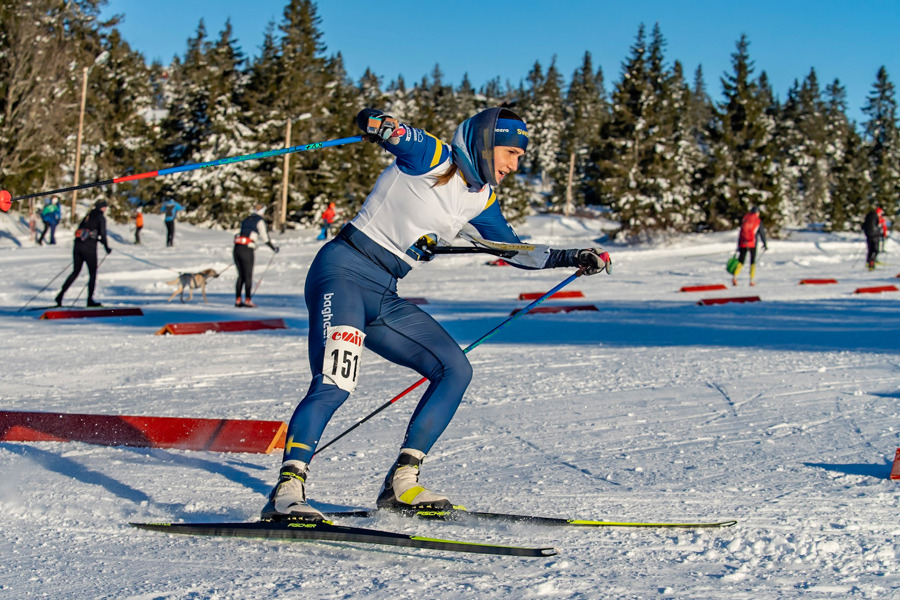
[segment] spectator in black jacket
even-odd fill
[[[75,238],[73,252],[73,271],[66,280],[55,299],[57,306],[61,306],[64,294],[79,275],[83,265],[86,264],[89,272],[87,307],[101,307],[101,303],[95,301],[93,297],[96,283],[97,267],[97,246],[98,242],[102,243],[107,255],[111,252],[108,242],[105,214],[108,206],[106,200],[98,200],[88,215],[84,217],[75,233]]]
[[[879,219],[883,213],[882,208],[878,207],[867,213],[862,228],[866,238],[867,248],[867,254],[866,261],[869,271],[874,270],[879,249],[880,241],[882,237],[882,227],[879,222]]]

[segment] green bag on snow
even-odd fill
[[[738,265],[740,264],[737,257],[737,253],[728,260],[726,265],[726,269],[728,273],[734,275]]]

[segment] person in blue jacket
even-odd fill
[[[49,245],[56,245],[55,234],[55,229],[60,221],[61,215],[58,196],[53,196],[50,200],[44,207],[42,211],[41,216],[44,226],[44,228],[38,240],[38,244],[42,246],[44,238],[48,231],[50,232]]]
[[[164,220],[167,232],[166,242],[166,246],[170,247],[174,245],[175,223],[178,211],[184,210],[184,207],[171,198],[162,204],[161,211],[164,215]]]
[[[465,238],[477,245],[520,244],[520,240],[502,215],[494,189],[516,169],[528,145],[528,131],[522,119],[508,109],[490,108],[461,123],[449,145],[425,131],[405,125],[375,109],[363,109],[356,120],[368,140],[378,144],[397,159],[382,172],[357,216],[320,249],[308,271],[304,296],[309,316],[308,352],[313,381],[289,422],[279,478],[260,514],[265,519],[323,519],[323,515],[306,502],[308,467],[329,419],[355,389],[362,369],[363,346],[388,360],[409,368],[430,381],[412,415],[397,459],[390,468],[376,502],[378,508],[395,510],[451,507],[450,499],[419,484],[420,465],[453,416],[472,377],[472,368],[460,346],[435,319],[397,293],[397,281],[422,262],[434,258],[434,243],[451,241],[466,227]],[[588,276],[609,269],[610,255],[599,248],[561,250],[521,244],[507,262],[520,268],[582,267]]]

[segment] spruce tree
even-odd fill
[[[826,150],[826,159],[828,163],[829,190],[825,221],[826,229],[830,231],[841,231],[859,224],[867,206],[868,172],[862,140],[854,124],[847,118],[846,89],[836,80],[825,89],[825,134],[829,141]]]
[[[888,217],[896,216],[900,207],[900,135],[897,118],[897,102],[894,85],[890,80],[886,69],[882,66],[876,74],[876,80],[862,110],[869,119],[863,124],[865,139],[868,149],[868,161],[871,178],[871,186],[869,194],[869,205],[882,207]]]
[[[771,113],[776,104],[764,73],[757,79],[752,79],[753,65],[748,53],[749,41],[742,35],[732,56],[732,72],[722,76],[723,100],[717,105],[718,119],[710,133],[713,146],[712,200],[708,206],[707,223],[715,229],[729,228],[737,225],[744,214],[754,205],[760,208],[767,223],[779,223],[781,209],[775,176],[775,145],[774,134],[775,120]],[[769,227],[774,232],[777,227]]]
[[[565,119],[566,125],[561,141],[562,164],[567,165],[566,172],[556,180],[556,196],[564,198],[563,211],[566,215],[572,214],[577,207],[597,202],[592,187],[588,182],[593,166],[589,159],[590,150],[599,145],[601,128],[608,118],[608,110],[602,70],[599,66],[594,72],[591,54],[586,51],[581,65],[575,70],[566,96],[565,107]]]
[[[132,50],[116,28],[108,35],[106,45],[107,59],[101,68],[94,69],[89,80],[89,93],[92,100],[87,109],[84,151],[83,175],[94,181],[156,170],[161,166],[154,150],[154,134],[152,130],[154,99],[149,69],[140,54]],[[140,194],[142,186],[137,182],[114,185],[97,191],[96,194],[104,194],[110,206],[108,215],[114,218],[127,218],[132,208],[129,198]]]

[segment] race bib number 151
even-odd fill
[[[323,375],[341,389],[352,393],[357,386],[365,334],[352,326],[338,326],[334,327],[328,327],[327,332],[323,369]]]

